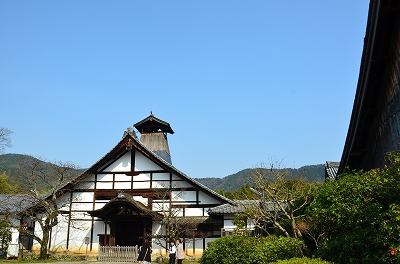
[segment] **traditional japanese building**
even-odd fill
[[[153,254],[166,254],[164,247],[167,243],[169,229],[168,225],[172,220],[182,224],[177,226],[186,229],[182,232],[184,240],[184,246],[189,256],[199,256],[207,246],[207,243],[221,236],[221,229],[225,227],[223,217],[219,215],[209,215],[209,209],[226,204],[234,205],[235,203],[194,180],[171,165],[171,157],[166,134],[174,134],[170,124],[151,115],[134,125],[141,135],[139,140],[133,128],[129,128],[125,131],[121,140],[103,157],[84,172],[74,181],[64,186],[57,201],[62,207],[62,214],[59,218],[59,224],[52,230],[49,248],[72,252],[85,251],[85,243],[88,244],[89,254],[97,254],[100,247],[125,246],[132,246],[141,245],[144,239],[148,239],[152,242]]]
[[[399,83],[400,73],[400,2],[395,0],[371,0],[370,4],[367,24],[358,82],[349,128],[339,168],[338,174],[343,173],[346,168],[367,170],[382,167],[386,164],[385,157],[388,151],[399,150],[400,136],[400,87]]]

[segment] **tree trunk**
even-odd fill
[[[46,260],[48,257],[48,252],[49,234],[49,230],[43,230],[43,236],[40,245],[40,252],[39,259],[44,260]]]

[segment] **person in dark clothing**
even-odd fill
[[[151,264],[151,251],[152,251],[150,246],[148,242],[145,241],[139,249],[139,254],[137,259],[138,263],[139,264]]]

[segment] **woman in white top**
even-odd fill
[[[168,251],[169,253],[169,264],[175,264],[176,250],[175,242],[173,241],[170,242],[170,247]]]

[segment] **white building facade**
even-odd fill
[[[167,255],[164,246],[168,244],[166,233],[169,232],[165,223],[168,217],[172,221],[185,221],[192,225],[192,230],[186,226],[182,236],[187,256],[200,257],[208,242],[220,237],[224,224],[223,216],[217,215],[208,215],[209,209],[225,204],[234,204],[234,202],[220,195],[192,179],[171,165],[171,161],[167,139],[167,133],[174,133],[168,124],[152,115],[134,125],[141,135],[141,140],[137,138],[133,129],[127,129],[121,141],[102,158],[71,183],[66,185],[58,198],[58,203],[62,207],[59,224],[51,231],[50,250],[77,252],[84,252],[88,249],[89,254],[93,255],[97,253],[99,246],[130,246],[141,245],[145,239],[151,241],[154,255]],[[36,225],[35,232],[40,232]],[[33,248],[39,247],[33,243]]]

